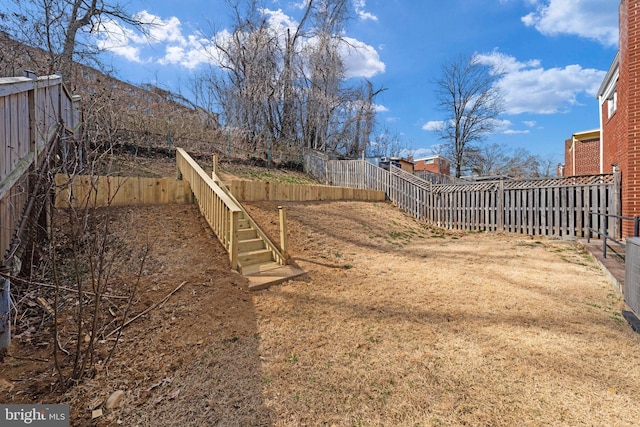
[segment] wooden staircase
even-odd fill
[[[244,211],[240,215],[238,226],[238,271],[243,275],[247,275],[265,272],[282,267],[283,266],[275,261],[271,250],[267,248],[267,243],[261,238]]]
[[[203,216],[229,254],[230,263],[232,268],[248,279],[250,290],[262,289],[305,274],[304,270],[290,264],[286,249],[286,217],[284,209],[281,209],[281,247],[276,246],[251,218],[243,207],[217,176],[217,155],[213,156],[213,173],[209,177],[196,161],[182,148],[176,147],[176,160],[179,177],[188,180],[195,199]]]
[[[250,290],[260,290],[306,274],[305,271],[293,265],[288,264],[286,259],[261,230],[257,229],[257,224],[249,217],[243,207],[238,220],[238,272],[249,280],[248,286]]]

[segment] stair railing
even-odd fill
[[[217,155],[213,154],[213,164],[212,179],[217,186],[241,209],[245,217],[256,231],[259,237],[264,241],[267,248],[271,253],[274,261],[281,265],[287,265],[288,256],[279,247],[275,245],[261,229],[231,192],[224,184],[218,175]]]
[[[200,211],[209,225],[229,254],[231,269],[238,270],[238,230],[240,214],[243,210],[234,198],[229,197],[227,193],[216,184],[189,155],[186,151],[180,148],[176,148],[176,160],[179,178],[187,180],[198,203]]]

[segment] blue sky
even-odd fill
[[[460,54],[478,54],[486,64],[498,66],[507,71],[500,83],[506,101],[506,112],[501,116],[499,128],[486,142],[505,144],[513,149],[523,147],[535,154],[561,162],[563,158],[563,142],[575,132],[598,128],[599,120],[596,92],[617,51],[618,1],[614,0],[351,0],[352,19],[347,24],[346,35],[358,49],[344,56],[351,75],[370,79],[376,88],[387,88],[376,100],[378,126],[396,133],[416,157],[430,154],[431,147],[442,142],[434,131],[442,117],[434,100],[435,87],[431,81],[440,76],[442,64]],[[107,57],[121,79],[134,83],[152,83],[172,90],[185,89],[189,79],[200,70],[209,59],[201,50],[213,32],[228,29],[228,8],[224,0],[128,0],[128,10],[156,23],[150,39],[128,30],[115,40],[102,37],[99,43],[110,52]],[[264,4],[275,25],[283,25],[299,19],[301,0],[265,0]]]

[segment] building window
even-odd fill
[[[608,105],[608,116],[611,117],[615,112],[617,108],[617,89],[615,89],[613,93],[608,99],[607,101]]]
[[[433,164],[435,160],[433,158],[431,159],[425,159],[424,162],[425,165],[429,164]]]

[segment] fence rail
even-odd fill
[[[620,173],[530,180],[504,180],[470,183],[436,184],[404,171],[391,165],[389,172],[362,160],[326,160],[323,166],[316,157],[314,175],[330,184],[362,189],[366,188],[384,191],[393,203],[416,218],[441,227],[452,229],[482,231],[504,231],[521,234],[576,238],[588,236],[590,220],[598,224],[601,230],[605,226],[603,217],[590,218],[592,211],[601,214],[620,215]],[[607,230],[609,235],[617,238],[621,236],[620,221],[608,221]],[[318,177],[317,172],[324,170],[326,175]]]
[[[608,241],[615,243],[622,248],[626,248],[626,243],[618,240],[614,237],[610,237],[608,230],[609,218],[611,218],[615,221],[633,221],[633,237],[638,237],[640,234],[640,217],[637,216],[633,217],[627,217],[619,215],[603,214],[595,212],[590,212],[589,221],[589,225],[588,223],[589,230],[587,238],[587,242],[590,242],[592,233],[596,233],[602,240],[602,249],[603,257],[607,259],[607,253]],[[592,221],[594,216],[604,218],[604,226],[602,229],[593,227]],[[626,258],[626,254],[622,255],[623,260]]]

